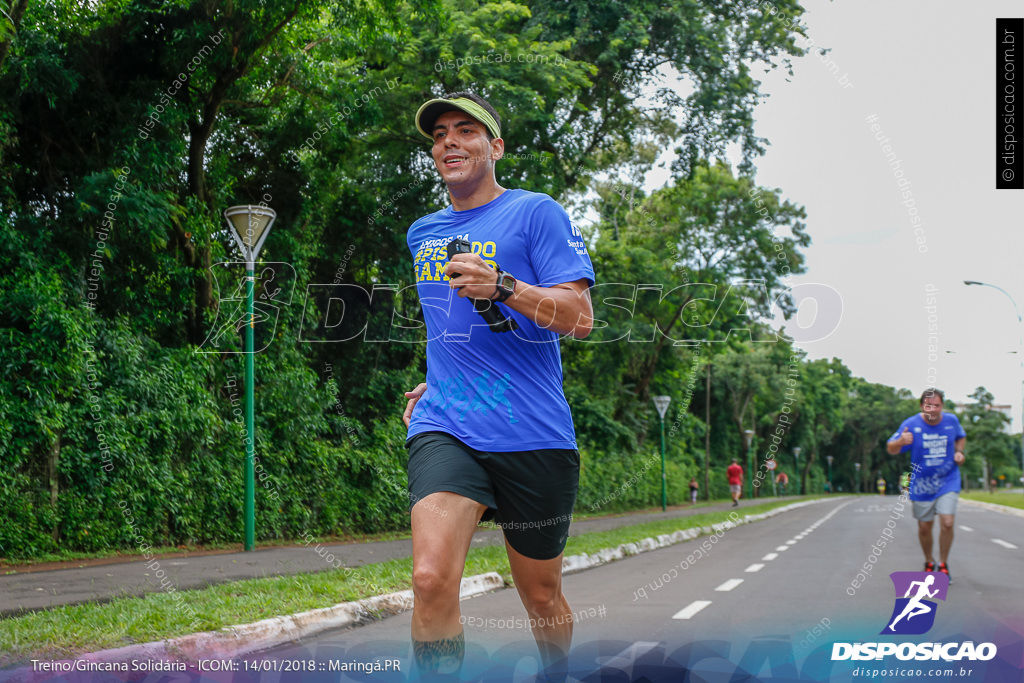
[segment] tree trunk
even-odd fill
[[[812,464],[816,459],[816,455],[813,449],[807,456],[806,462],[801,473],[801,489],[804,495],[808,494],[807,485],[807,477]]]
[[[58,433],[52,442],[48,453],[47,462],[47,467],[50,490],[50,501],[51,507],[56,508],[59,496],[59,489],[58,466],[60,450],[60,437]],[[55,543],[59,541],[59,515],[51,532],[52,537]]]

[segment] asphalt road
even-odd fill
[[[898,498],[831,499],[731,529],[714,538],[705,537],[564,577],[564,591],[578,617],[569,665],[574,677],[589,680],[671,680],[716,681],[765,680],[859,681],[868,676],[889,681],[915,680],[1020,681],[1024,666],[1024,519],[960,504],[955,540],[949,561],[954,580],[945,601],[936,601],[935,622],[925,635],[879,636],[890,619],[896,596],[889,572],[922,570],[923,560],[908,502],[900,513]],[[490,680],[532,680],[537,669],[536,652],[517,593],[508,589],[463,601],[467,644],[466,675]],[[254,662],[301,660],[342,663],[397,659],[400,670],[373,674],[372,680],[405,680],[413,671],[409,644],[410,614],[406,613],[354,629],[327,634],[248,659]],[[913,642],[994,643],[998,653],[990,661],[903,661],[894,656],[868,661],[831,661],[833,642]],[[305,673],[300,680],[367,680],[366,673]]]

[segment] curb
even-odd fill
[[[961,497],[959,501],[970,505],[977,506],[992,511],[998,512],[1015,516],[1024,517],[1024,510],[1007,506],[968,499]]]
[[[200,660],[225,660],[268,649],[330,630],[362,625],[384,614],[389,616],[409,610],[413,605],[412,589],[285,616],[276,617],[249,624],[226,627],[217,631],[199,633],[86,654],[62,662],[84,661],[125,664],[131,670],[134,662],[149,662],[157,664],[151,671],[176,671],[182,664],[170,664],[171,668],[161,668],[160,664],[166,662],[194,663]],[[462,579],[460,600],[505,587],[500,574],[492,572]],[[13,676],[4,679],[10,683],[31,683],[54,678],[54,671],[35,671],[26,668],[13,671]]]

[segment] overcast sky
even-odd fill
[[[772,142],[767,154],[758,161],[758,184],[782,189],[784,197],[805,207],[812,246],[805,252],[807,271],[793,282],[828,284],[842,296],[842,318],[837,330],[824,340],[799,344],[811,359],[838,357],[858,376],[918,393],[931,382],[945,390],[949,399],[964,400],[977,386],[985,386],[999,402],[1013,404],[1014,430],[1020,429],[1022,371],[1017,350],[1022,329],[1009,298],[991,287],[963,285],[963,279],[977,280],[1000,286],[1024,307],[1024,278],[1021,273],[1024,191],[995,190],[995,18],[1021,16],[1020,2],[989,2],[947,11],[927,0],[872,0],[842,1],[806,0],[804,22],[814,46],[831,48],[824,64],[817,51],[795,61],[793,79],[780,70],[763,76],[763,91],[771,95],[756,111],[757,133]],[[888,144],[915,205],[905,205],[895,170],[881,146]],[[657,170],[648,177],[654,185],[664,181]],[[921,223],[913,225],[910,208],[916,209]],[[927,297],[932,295],[934,308],[926,311]]]

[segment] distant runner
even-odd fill
[[[733,506],[738,506],[738,500],[742,491],[743,475],[743,471],[735,457],[727,469],[727,478],[733,501]]]

